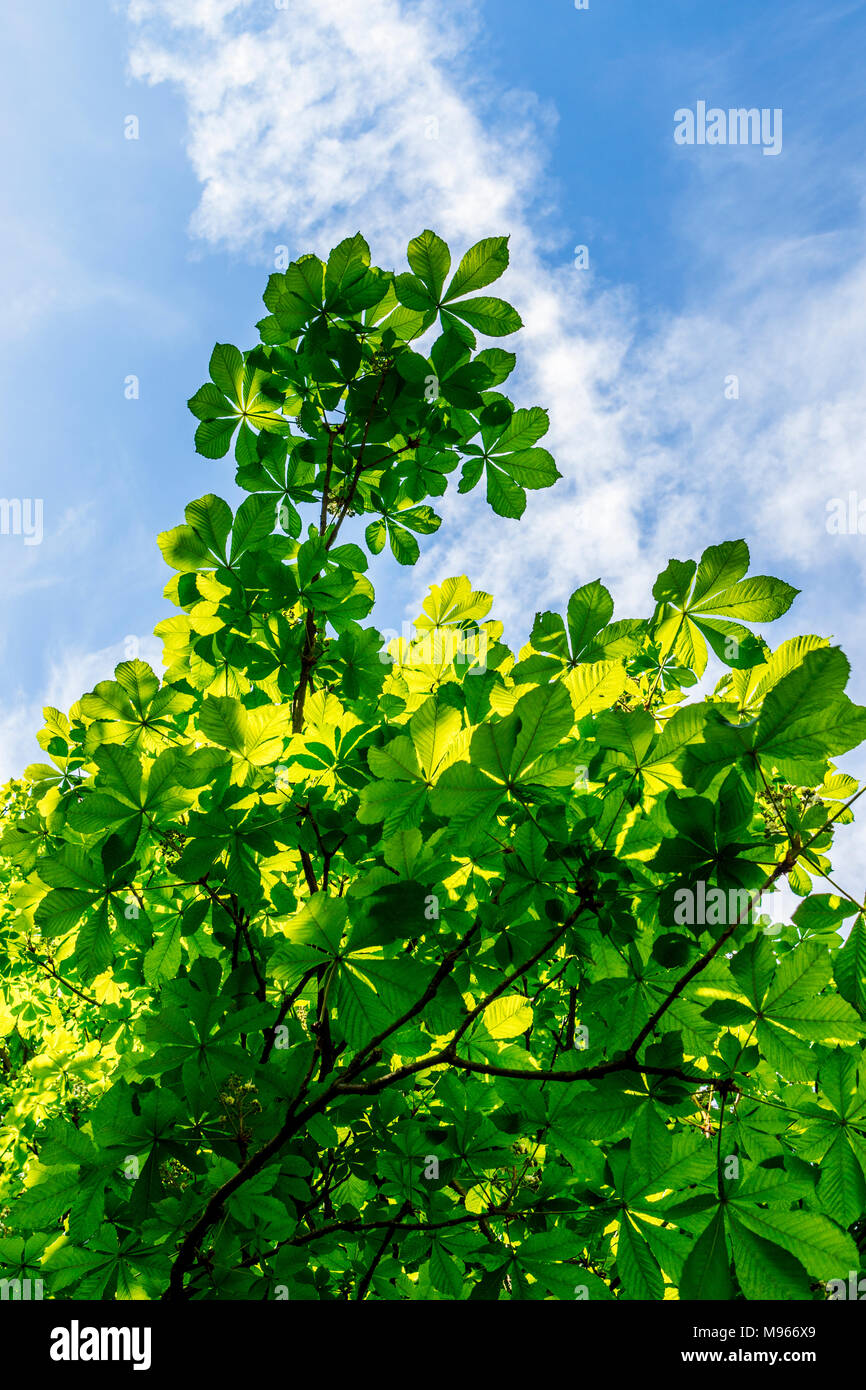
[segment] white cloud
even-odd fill
[[[308,241],[336,239],[356,229],[359,216],[380,257],[400,255],[419,225],[434,215],[446,234],[459,238],[475,235],[479,227],[519,222],[517,200],[528,190],[540,164],[534,131],[522,120],[507,136],[492,136],[448,74],[447,63],[459,60],[471,7],[425,1],[406,15],[397,0],[293,0],[254,30],[219,21],[220,12],[246,18],[247,9],[229,3],[205,6],[208,18],[196,27],[188,4],[153,0],[132,6],[131,17],[160,17],[183,29],[146,25],[133,42],[131,73],[150,82],[171,81],[182,89],[189,107],[191,159],[204,191],[192,224],[194,234],[236,249],[265,245],[265,233],[286,230],[296,251],[309,249]],[[481,97],[480,83],[466,74],[467,84]]]
[[[166,19],[176,28],[200,29],[207,33],[219,31],[223,21],[227,16],[249,7],[251,0],[129,0],[129,16],[132,21],[138,23],[154,18]]]

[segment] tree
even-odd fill
[[[66,715],[50,708],[39,741],[49,759],[6,787],[1,869],[2,1209],[0,1256],[7,1277],[42,1277],[49,1297],[174,1299],[823,1298],[862,1266],[866,1185],[866,932],[861,903],[830,878],[833,837],[863,789],[832,762],[866,736],[866,713],[845,696],[848,662],[824,637],[803,636],[771,649],[755,629],[786,612],[796,591],[773,577],[748,577],[749,549],[737,539],[666,566],[647,619],[614,619],[613,599],[598,579],[580,586],[562,614],[538,613],[527,645],[513,655],[487,595],[459,576],[432,587],[410,638],[386,643],[366,619],[375,600],[359,538],[410,566],[440,520],[430,505],[459,466],[458,493],[486,480],[487,500],[500,517],[519,518],[527,490],[556,482],[543,409],[517,409],[499,389],[516,364],[513,354],[475,341],[514,333],[518,314],[484,291],[508,265],[506,238],[483,240],[452,271],[449,248],[429,230],[410,242],[406,274],[375,269],[360,235],[269,278],[258,347],[216,346],[207,383],[191,399],[199,452],[220,459],[234,442],[241,506],[206,495],[160,541],[176,615],[159,624],[167,667],[161,680],[142,660],[125,661]],[[720,675],[711,693],[697,693],[712,650]],[[784,883],[797,910],[773,910]]]

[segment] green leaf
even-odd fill
[[[211,421],[225,417],[234,415],[233,407],[221,390],[210,382],[203,385],[188,402],[188,409],[201,421]]]
[[[209,459],[218,459],[224,457],[228,450],[240,417],[234,416],[227,419],[204,420],[197,428],[194,438],[196,452]]]
[[[144,976],[148,984],[159,986],[168,980],[175,978],[181,963],[181,934],[182,920],[179,916],[173,918],[170,924],[162,930],[150,951],[145,955],[143,964]]]
[[[216,344],[210,359],[209,369],[212,380],[223,394],[236,404],[240,404],[242,397],[244,369],[243,356],[237,348],[228,344]]]
[[[508,237],[495,237],[485,239],[477,243],[463,256],[445,295],[445,302],[449,303],[457,297],[485,287],[501,276],[509,264]]]
[[[426,230],[408,244],[407,257],[413,271],[426,287],[433,302],[438,303],[442,294],[442,289],[451,264],[451,257],[447,245],[432,231]]]
[[[420,555],[420,549],[418,543],[408,530],[389,521],[387,527],[391,550],[400,565],[415,565]]]
[[[243,753],[245,745],[247,726],[247,717],[242,703],[234,697],[208,696],[203,703],[199,717],[199,727],[203,735],[211,741],[236,753]]]
[[[598,579],[574,591],[569,600],[567,612],[567,618],[572,658],[577,660],[591,642],[611,621],[614,609],[613,601],[608,591]]]
[[[84,981],[90,981],[103,972],[112,962],[113,954],[107,904],[103,901],[87,919],[79,930],[75,950],[75,959]]]
[[[736,1220],[753,1234],[782,1248],[800,1262],[812,1277],[825,1281],[858,1266],[857,1250],[852,1238],[826,1217],[810,1211],[787,1211],[773,1207],[765,1209],[736,1201]]]
[[[799,779],[820,778],[824,759],[847,751],[866,737],[866,708],[856,706],[842,693],[849,674],[848,661],[837,647],[827,647],[806,653],[801,664],[778,682],[765,698],[754,736],[754,748],[765,762],[777,765],[786,775],[789,771]]]
[[[419,277],[408,274],[403,274],[395,277],[394,286],[399,302],[406,308],[414,312],[424,315],[436,309],[436,302],[426,285]]]
[[[809,1300],[811,1296],[808,1276],[800,1261],[786,1249],[752,1230],[738,1218],[738,1213],[730,1212],[728,1218],[735,1269],[741,1290],[747,1299]]]
[[[863,916],[859,916],[842,948],[836,957],[833,968],[835,980],[839,990],[845,1000],[856,1008],[861,1017],[866,1019],[866,923]]]
[[[185,512],[186,520],[214,556],[222,560],[226,559],[226,544],[232,523],[232,513],[230,508],[220,497],[211,494],[188,504]]]
[[[620,1221],[616,1260],[623,1289],[622,1297],[629,1299],[657,1301],[663,1299],[664,1283],[660,1268],[649,1246],[628,1214]]]
[[[866,1177],[846,1133],[840,1132],[825,1154],[821,1162],[821,1174],[818,1185],[818,1194],[823,1210],[843,1227],[850,1226],[861,1217],[866,1208]]]
[[[167,564],[182,572],[194,572],[209,565],[211,558],[208,548],[191,527],[183,525],[159,535],[158,540],[159,547]]]
[[[780,580],[764,576],[743,580],[692,605],[690,611],[696,614],[707,612],[748,622],[763,622],[775,620],[787,611],[799,591]]]
[[[730,1300],[734,1293],[726,1236],[724,1213],[722,1209],[718,1209],[701,1235],[696,1242],[685,1263],[679,1286],[680,1298],[684,1300]]]
[[[345,239],[331,251],[325,270],[324,289],[328,304],[348,298],[354,310],[376,303],[380,291],[377,279],[369,274],[370,256],[369,246],[361,234]]]
[[[704,551],[696,571],[692,599],[696,603],[720,592],[732,588],[747,572],[750,561],[749,550],[744,540],[737,540],[709,547]]]
[[[487,501],[498,515],[508,518],[518,518],[523,515],[526,505],[526,496],[522,487],[517,484],[502,470],[490,464],[487,469]]]
[[[274,530],[275,516],[273,500],[268,496],[259,494],[247,498],[240,506],[234,518],[230,558],[232,565],[247,551],[257,547],[260,542],[270,536]]]
[[[28,1176],[27,1189],[14,1205],[15,1219],[26,1229],[32,1230],[50,1226],[73,1205],[79,1191],[79,1168],[71,1166],[62,1168],[54,1168],[46,1174],[34,1167]]]
[[[510,335],[522,327],[522,319],[515,309],[503,300],[492,297],[478,296],[480,297],[449,304],[450,312],[466,322],[473,328],[489,337],[498,337]]]

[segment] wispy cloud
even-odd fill
[[[674,216],[684,253],[685,306],[676,314],[641,323],[628,287],[604,287],[570,264],[552,266],[543,191],[551,113],[529,94],[508,93],[496,104],[487,85],[472,73],[474,4],[408,5],[392,0],[295,0],[270,14],[230,0],[193,7],[161,0],[133,5],[132,72],[142,80],[174,83],[188,104],[189,154],[203,190],[189,230],[208,245],[261,256],[277,241],[294,253],[330,244],[361,225],[382,260],[399,257],[409,236],[430,223],[458,245],[505,228],[513,237],[507,291],[524,313],[518,393],[551,409],[550,446],[565,477],[554,492],[534,495],[519,527],[492,517],[480,495],[445,501],[447,522],[420,564],[406,608],[414,612],[418,586],[457,568],[495,592],[501,615],[518,625],[595,573],[611,581],[622,610],[645,605],[651,578],[668,557],[732,534],[747,533],[764,563],[811,574],[823,593],[854,562],[862,574],[866,552],[855,537],[827,536],[826,501],[855,487],[862,462],[864,335],[862,244],[853,231],[779,240],[760,220],[737,216],[725,240],[738,196],[752,209],[773,198],[764,161],[748,165],[749,151],[725,151],[726,161],[698,163]],[[803,201],[815,172],[814,141],[804,135],[801,151],[783,155],[803,166],[784,186],[786,198]],[[690,256],[702,273],[689,277]]]
[[[329,244],[361,225],[383,260],[400,256],[409,236],[431,223],[457,245],[505,228],[513,235],[508,290],[524,315],[519,391],[551,409],[551,444],[565,478],[554,493],[533,496],[522,524],[510,530],[477,499],[447,504],[448,521],[416,574],[421,582],[458,567],[497,593],[503,615],[520,621],[597,572],[611,580],[624,606],[645,602],[649,583],[666,556],[747,528],[763,552],[779,561],[833,569],[845,546],[830,547],[824,524],[826,498],[852,485],[862,456],[863,260],[842,273],[851,249],[826,236],[806,242],[720,247],[713,298],[640,335],[628,291],[601,290],[572,265],[551,268],[537,189],[543,184],[549,114],[530,96],[509,94],[505,122],[482,81],[471,77],[473,4],[404,5],[395,0],[295,0],[268,16],[230,0],[191,6],[167,0],[137,0],[131,64],[135,77],[175,83],[188,104],[190,157],[203,189],[190,231],[214,246],[260,254],[271,241],[284,241],[293,253]],[[730,173],[702,184],[683,220],[694,219],[694,238],[718,223],[718,203],[730,200]],[[724,395],[729,376],[739,378],[739,399]]]
[[[520,537],[511,537],[507,561],[501,554],[502,522],[492,524],[485,503],[463,510],[460,531],[464,565],[476,561],[475,579],[499,590],[505,607],[522,616],[526,609],[525,582],[538,567],[531,535],[545,532],[555,514],[566,560],[559,587],[564,596],[578,575],[606,560],[620,574],[632,572],[640,531],[626,519],[617,544],[596,532],[597,543],[568,544],[581,528],[575,486],[580,481],[580,507],[597,516],[617,511],[623,484],[610,480],[626,464],[618,415],[601,400],[597,386],[615,375],[631,334],[625,298],[611,294],[590,297],[578,271],[545,269],[546,245],[535,193],[543,183],[549,113],[529,94],[512,93],[497,107],[487,86],[471,73],[472,4],[401,5],[394,0],[296,0],[257,29],[241,27],[249,16],[245,4],[206,6],[198,27],[183,7],[161,0],[134,5],[130,14],[145,25],[133,37],[132,74],[152,82],[171,81],[184,93],[189,113],[189,154],[204,190],[190,230],[215,246],[260,253],[271,242],[286,242],[293,254],[330,244],[361,226],[384,263],[403,256],[409,236],[432,224],[457,247],[504,229],[512,235],[512,266],[506,288],[524,315],[522,389],[552,409],[554,438],[568,496],[552,505],[533,496]],[[417,579],[448,566],[447,541],[433,545]]]

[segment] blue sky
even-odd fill
[[[813,4],[742,0],[707,7],[690,0],[590,0],[586,11],[569,0],[287,0],[90,0],[86,6],[49,0],[10,11],[1,63],[7,212],[0,235],[2,398],[5,433],[0,494],[44,499],[43,543],[1,534],[0,773],[11,774],[32,758],[43,703],[68,704],[125,657],[130,636],[147,658],[159,653],[149,633],[166,611],[156,533],[179,522],[185,502],[210,490],[235,500],[232,466],[197,457],[185,401],[202,381],[214,340],[250,347],[275,246],[322,251],[360,227],[381,264],[394,264],[411,236],[430,224],[460,249],[486,234],[513,234],[507,293],[525,315],[516,396],[551,410],[551,443],[564,478],[553,494],[535,494],[520,525],[494,519],[481,497],[446,499],[444,526],[409,575],[385,559],[374,569],[380,625],[395,626],[416,612],[427,583],[459,571],[493,592],[512,641],[522,641],[536,609],[561,605],[575,586],[599,575],[612,587],[620,616],[647,611],[652,578],[667,560],[733,535],[748,538],[755,572],[777,573],[804,590],[777,637],[807,630],[832,634],[852,659],[851,693],[866,701],[865,536],[827,533],[826,503],[858,489],[865,500],[866,265],[861,57],[866,37],[865,0]],[[676,146],[673,113],[697,104],[783,109],[783,149],[775,158],[752,146]],[[575,245],[589,246],[590,270],[574,267]],[[139,139],[124,139],[126,116],[139,118]],[[139,399],[124,398],[128,375],[139,377]],[[725,399],[724,381],[738,376],[739,399]]]

